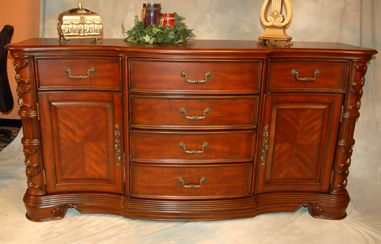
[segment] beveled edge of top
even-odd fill
[[[232,53],[261,53],[265,54],[274,53],[300,53],[312,51],[316,53],[327,53],[353,55],[365,55],[372,56],[378,52],[373,49],[360,47],[341,43],[327,42],[296,42],[289,46],[285,47],[280,47],[262,46],[257,41],[243,40],[192,40],[185,44],[160,44],[146,45],[128,43],[121,39],[104,39],[98,43],[90,39],[85,39],[71,40],[64,43],[57,38],[33,38],[21,42],[8,44],[7,49],[11,51],[36,52],[49,51],[63,51],[68,49],[72,50],[85,51],[97,49],[107,51],[148,53],[167,54],[204,54],[213,53],[217,54]]]

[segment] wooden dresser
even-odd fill
[[[28,219],[39,221],[63,218],[68,208],[74,208],[83,213],[108,213],[133,218],[169,220],[216,220],[249,217],[264,213],[296,210],[306,206],[312,216],[327,219],[341,219],[345,217],[349,198],[346,188],[352,151],[355,122],[359,116],[360,102],[368,61],[377,51],[333,43],[295,43],[289,48],[267,48],[250,41],[193,41],[184,46],[143,46],[128,44],[120,40],[107,40],[95,44],[88,41],[72,41],[61,45],[57,39],[34,39],[7,46],[15,60],[17,86],[24,135],[23,142],[28,186],[24,199]]]

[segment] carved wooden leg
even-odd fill
[[[316,203],[307,203],[303,206],[307,208],[311,216],[315,218],[331,220],[339,220],[344,219],[347,215],[346,210],[346,206],[340,206],[328,205]]]
[[[27,204],[25,205],[27,210],[26,217],[30,220],[36,222],[41,222],[45,221],[58,220],[64,218],[66,214],[68,208],[74,208],[78,210],[77,206],[76,206],[72,204],[64,204],[56,206],[45,208],[39,208],[28,206]]]
[[[62,219],[66,213],[68,208],[74,208],[80,212],[79,206],[75,204],[67,203],[67,201],[60,204],[59,200],[51,197],[45,196],[36,196],[26,193],[24,196],[24,203],[27,211],[26,216],[29,220],[37,222]]]

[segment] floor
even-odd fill
[[[19,127],[9,126],[1,126],[0,124],[0,131],[5,130],[9,130],[10,132],[10,137],[9,141],[5,140],[2,139],[3,135],[4,134],[0,133],[0,151],[1,151],[9,144],[15,139],[20,129]]]

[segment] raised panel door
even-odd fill
[[[44,167],[46,175],[48,192],[67,191],[91,191],[122,192],[123,188],[122,142],[121,95],[117,93],[93,92],[50,92],[39,94],[40,111],[41,115],[42,141],[44,152]]]
[[[270,95],[265,98],[265,114],[258,160],[259,165],[258,192],[281,191],[328,191],[329,187],[332,167],[336,145],[335,146],[340,120],[342,99],[341,95],[289,95]]]

